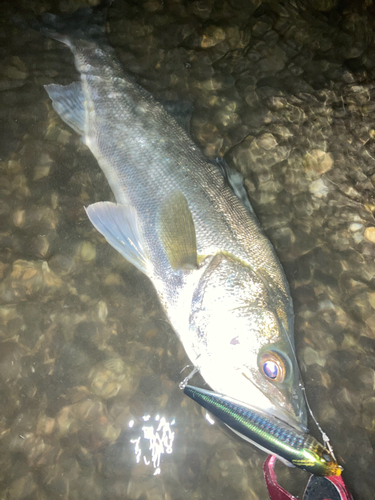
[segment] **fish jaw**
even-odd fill
[[[303,432],[307,431],[307,414],[300,375],[290,335],[274,305],[279,302],[270,292],[270,288],[259,274],[232,256],[224,254],[216,254],[211,260],[202,274],[193,293],[189,320],[190,353],[186,352],[199,368],[202,376],[213,389],[259,409],[276,417]],[[284,373],[283,378],[275,381],[266,376],[263,370],[263,360],[273,357],[279,360]],[[182,338],[185,348],[189,344],[189,340]]]

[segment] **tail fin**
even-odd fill
[[[15,24],[22,28],[31,28],[39,32],[44,36],[57,40],[67,45],[71,44],[70,40],[79,39],[93,39],[97,41],[105,41],[105,25],[107,8],[114,0],[102,0],[98,6],[94,7],[85,7],[77,9],[75,12],[60,16],[48,13],[42,14],[39,18],[28,21],[15,17],[13,20]]]

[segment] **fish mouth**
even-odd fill
[[[291,403],[290,408],[282,408],[276,403],[274,408],[272,411],[273,415],[277,418],[295,429],[304,433],[308,433],[309,431],[307,424],[307,413],[305,403],[305,398],[302,392],[299,397],[295,393]]]
[[[258,411],[265,413],[270,416],[274,417],[296,430],[305,433],[309,432],[307,425],[307,412],[304,404],[305,400],[302,391],[300,395],[298,395],[296,390],[293,390],[293,396],[291,402],[285,406],[281,406],[279,402],[273,398],[253,382],[250,378],[243,374],[247,380],[249,380],[266,399],[269,403],[262,407],[258,406]]]
[[[271,416],[275,417],[283,423],[288,425],[294,429],[303,433],[307,433],[310,431],[303,421],[303,412],[301,411],[299,415],[301,419],[296,418],[294,415],[280,408],[272,406],[268,409],[264,409],[260,410]]]
[[[243,373],[242,373],[245,378],[252,383],[255,388],[264,396],[270,405],[260,406],[257,407],[258,411],[262,412],[274,417],[298,431],[305,433],[309,432],[307,425],[307,413],[305,405],[305,400],[303,392],[299,394],[297,390],[293,389],[292,392],[292,401],[285,406],[281,406],[277,400],[268,394],[260,387],[256,385],[252,379]]]
[[[276,418],[294,429],[303,433],[308,433],[309,431],[307,424],[307,414],[305,410],[304,404],[303,393],[300,398],[293,399],[292,403],[286,408],[281,406],[277,402],[272,400],[269,395],[263,393],[267,398],[271,406],[259,409],[267,414]]]

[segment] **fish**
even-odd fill
[[[254,444],[268,453],[272,453],[288,465],[296,466],[317,476],[341,476],[342,469],[331,452],[311,435],[300,432],[276,418],[260,412],[254,408],[245,405],[230,397],[197,387],[186,385],[183,392],[223,422],[232,430],[246,440]]]
[[[307,414],[302,381],[294,349],[293,305],[286,277],[273,247],[249,204],[244,203],[241,193],[233,181],[232,169],[206,157],[192,139],[172,106],[165,106],[124,71],[105,35],[103,9],[85,8],[61,17],[46,13],[32,25],[43,35],[63,43],[72,51],[80,80],[65,86],[54,83],[45,86],[53,107],[63,121],[76,131],[97,160],[113,192],[116,202],[104,201],[91,204],[85,210],[93,225],[118,252],[151,280],[167,317],[193,365],[210,387],[253,406],[307,432]]]

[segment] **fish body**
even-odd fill
[[[110,185],[117,203],[101,202],[89,206],[86,211],[92,223],[105,237],[108,242],[152,281],[167,316],[192,362],[212,388],[278,417],[299,428],[306,430],[307,417],[300,375],[294,351],[293,307],[285,275],[273,248],[252,211],[235,195],[218,165],[206,158],[174,117],[148,92],[123,71],[112,48],[107,44],[99,27],[89,25],[86,18],[80,21],[78,11],[75,18],[46,15],[37,28],[45,35],[65,43],[73,53],[80,80],[67,86],[53,84],[45,86],[54,108],[65,122],[79,133],[96,158]]]
[[[298,431],[274,417],[267,415],[249,406],[246,406],[230,397],[210,391],[188,385],[184,389],[184,393],[202,406],[242,437],[266,451],[278,456],[282,460],[318,476],[339,476],[342,470],[330,452],[313,437]]]

